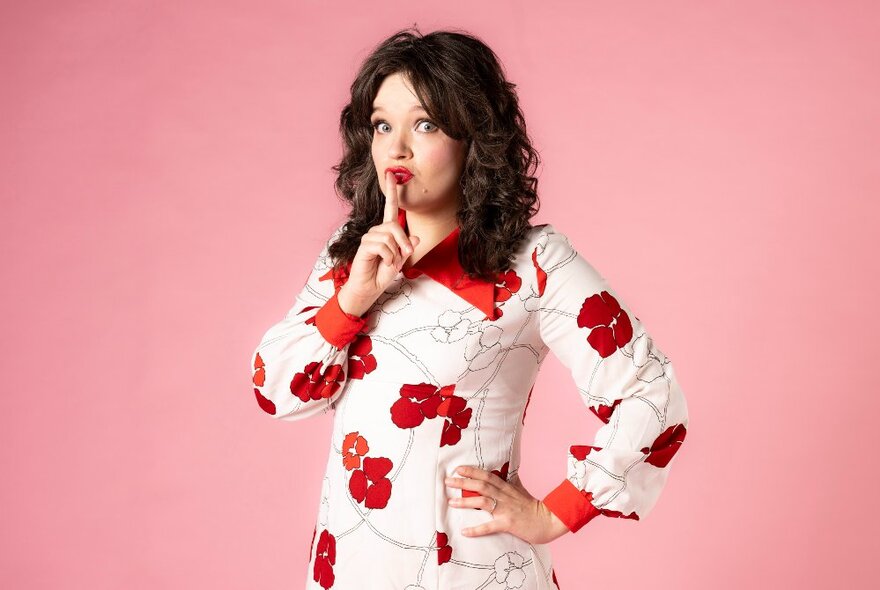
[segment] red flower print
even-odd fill
[[[393,466],[392,460],[384,457],[373,458],[367,457],[363,459],[363,469],[358,469],[352,472],[349,482],[349,489],[353,498],[359,503],[363,502],[367,508],[385,508],[391,495],[392,483],[386,476]]]
[[[496,283],[496,302],[503,302],[509,299],[512,295],[514,293],[518,292],[522,283],[521,279],[514,270],[510,270],[499,274]]]
[[[325,371],[321,371],[322,362],[312,362],[305,366],[304,372],[296,373],[290,384],[290,391],[305,403],[308,399],[317,400],[330,397],[339,389],[344,376],[341,364],[330,365]]]
[[[255,388],[254,387],[254,391],[259,407],[263,410],[269,414],[274,415],[276,412],[276,407],[273,402],[262,395],[259,389]]]
[[[570,447],[569,451],[573,455],[575,459],[583,461],[592,451],[599,451],[603,448],[595,446],[579,445],[575,445]]]
[[[509,468],[509,461],[504,464],[500,470],[492,470],[492,473],[496,475],[505,481],[507,481],[508,474]]]
[[[491,472],[499,477],[505,481],[509,481],[508,480],[509,461],[504,464],[500,470],[492,470]],[[462,497],[479,496],[481,495],[477,492],[471,490],[462,489]]]
[[[437,534],[438,560],[438,565],[441,565],[450,561],[452,553],[452,547],[448,543],[448,538],[447,534],[438,531]]]
[[[621,401],[620,399],[616,399],[610,406],[603,405],[599,405],[597,409],[590,406],[590,410],[603,422],[607,424],[615,408]]]
[[[313,535],[309,548],[309,562],[311,562],[313,545],[314,545],[314,541],[316,536],[316,524],[315,527],[313,531]]]
[[[346,434],[344,439],[342,451],[343,455],[343,464],[347,471],[361,467],[361,459],[369,449],[368,444],[365,438],[359,435],[357,431]]]
[[[336,541],[334,536],[325,529],[322,532],[318,542],[313,571],[313,577],[314,581],[319,583],[325,590],[333,586],[335,579],[333,568],[336,558]]]
[[[623,515],[622,512],[606,509],[599,509],[600,514],[608,517],[630,519],[635,520],[639,520],[639,516],[634,511],[627,515]],[[593,503],[593,497],[591,492],[587,491],[581,490],[581,494],[591,503]]]
[[[364,375],[371,372],[377,368],[377,362],[375,358],[371,353],[372,349],[372,342],[370,337],[366,335],[359,335],[352,343],[349,349],[348,376],[352,379],[363,379]]]
[[[321,306],[308,306],[299,311],[299,315],[313,309],[319,309]],[[315,313],[312,316],[306,319],[304,323],[308,325],[315,325]]]
[[[534,384],[530,389],[525,406],[524,405],[522,420],[521,418],[521,422],[524,426],[524,422],[526,415],[527,408],[530,402],[530,401],[534,387]]]
[[[442,432],[440,446],[449,445],[453,445],[459,442],[461,438],[461,430],[468,426],[472,413],[472,408],[466,408],[466,399],[450,394],[448,395],[437,408],[437,414],[446,418]]]
[[[265,379],[265,366],[263,361],[259,353],[256,353],[254,361],[254,367],[253,380],[253,384],[260,387],[264,385]]]
[[[400,390],[401,398],[395,401],[390,408],[392,420],[400,429],[413,428],[419,426],[425,418],[432,419],[437,416],[437,409],[443,399],[439,394],[447,391],[451,394],[454,389],[454,385],[445,386],[439,389],[434,385],[426,383],[418,384],[404,384]]]
[[[404,429],[417,427],[426,419],[433,419],[439,415],[446,419],[442,430],[440,446],[456,444],[461,438],[461,430],[468,426],[473,409],[466,407],[466,399],[453,395],[455,385],[449,385],[438,388],[432,384],[422,383],[417,385],[407,384],[403,385],[400,390],[401,398],[395,401],[390,408],[392,420],[396,426]]]
[[[532,260],[534,267],[535,265],[536,272],[538,291],[538,296],[542,296],[544,292],[546,286],[547,278],[547,274],[540,266],[537,260],[537,256],[538,250],[536,246],[532,253]]]
[[[554,568],[551,570],[552,574],[552,580],[557,589],[558,589],[562,590],[560,588],[556,577],[555,568]]]
[[[333,267],[318,279],[321,280],[327,280],[332,278],[334,285],[334,290],[338,291],[347,281],[349,277],[351,267],[351,263],[345,263],[341,268]]]
[[[586,341],[598,352],[602,358],[606,358],[625,345],[632,339],[633,333],[632,325],[628,315],[620,306],[617,300],[606,290],[585,299],[577,319],[578,326],[592,329]]]
[[[686,428],[682,423],[668,428],[664,432],[659,435],[650,448],[644,448],[640,450],[644,453],[649,453],[645,462],[660,468],[666,467],[680,447],[684,440],[686,435]]]
[[[634,511],[627,515],[625,515],[621,512],[612,510],[605,509],[601,509],[600,513],[607,517],[629,519],[635,520],[639,520],[639,516]]]

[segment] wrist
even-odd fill
[[[362,299],[352,296],[350,292],[346,287],[347,283],[341,286],[337,293],[337,301],[343,312],[360,317],[368,310],[372,303],[367,303]]]
[[[553,539],[560,537],[571,531],[569,527],[552,511],[541,501],[539,500],[542,511],[550,524],[549,525],[549,530],[551,531]]]

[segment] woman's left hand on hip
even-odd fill
[[[460,466],[454,471],[464,477],[446,477],[445,486],[476,492],[477,496],[455,497],[449,498],[449,505],[455,508],[481,509],[491,513],[493,520],[473,527],[463,529],[462,533],[470,538],[501,532],[508,532],[532,544],[547,543],[569,532],[567,526],[540,501],[530,494],[523,486],[518,477],[514,477],[508,482],[492,472],[472,466]]]

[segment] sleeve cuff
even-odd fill
[[[318,311],[315,316],[315,324],[318,330],[329,343],[340,349],[351,342],[362,329],[366,323],[366,319],[346,312],[340,307],[337,297],[338,289]]]
[[[568,527],[571,532],[575,532],[601,513],[590,501],[590,494],[580,490],[566,478],[542,500],[546,507],[559,518]]]

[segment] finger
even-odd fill
[[[473,491],[485,496],[497,497],[500,492],[495,486],[488,482],[482,480],[465,478],[447,478],[446,483],[449,487],[459,488]]]
[[[463,534],[469,537],[473,537],[496,533],[504,530],[499,520],[495,519],[492,520],[474,527],[470,527],[462,529]]]
[[[406,234],[402,227],[396,222],[389,224],[383,224],[382,228],[390,233],[395,241],[401,252],[401,256],[405,259],[413,253],[413,245],[410,239]]]
[[[486,482],[499,489],[503,488],[507,482],[492,472],[472,466],[459,466],[456,470],[456,472],[468,478],[474,479]]]
[[[362,249],[369,254],[372,255],[368,257],[369,261],[378,257],[383,259],[384,263],[389,266],[396,264],[396,256],[394,252],[386,243],[379,241],[363,239],[362,242]]]
[[[384,179],[385,181],[385,205],[384,209],[383,222],[396,221],[398,216],[397,183],[396,178],[392,172],[386,170]]]
[[[362,242],[365,241],[384,245],[387,249],[387,250],[393,254],[394,262],[397,265],[402,263],[403,259],[403,255],[400,251],[398,243],[392,234],[384,231],[379,231],[374,226],[368,233],[363,235]]]
[[[492,510],[495,503],[491,498],[484,496],[468,496],[470,497],[454,498],[449,498],[449,505],[459,508],[468,508],[484,510],[488,512]]]

